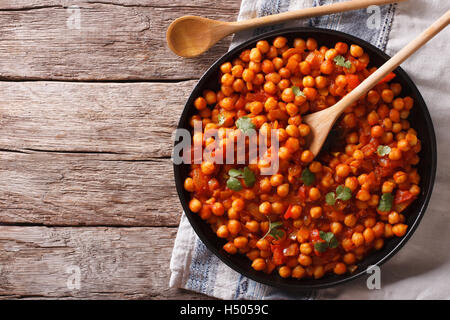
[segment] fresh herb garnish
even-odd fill
[[[343,56],[339,55],[333,59],[336,64],[336,65],[344,67],[348,69],[350,69],[352,65],[350,61],[349,60],[345,61],[345,58]]]
[[[325,242],[315,242],[314,245],[315,250],[321,253],[325,252],[328,248],[328,244]]]
[[[233,177],[230,177],[227,181],[227,187],[232,190],[235,191],[239,191],[243,188],[240,182],[237,178]]]
[[[251,171],[248,167],[244,167],[243,176],[244,181],[247,187],[252,187],[256,181],[256,179],[255,175],[252,170]]]
[[[297,86],[294,86],[290,89],[292,89],[294,94],[296,95],[294,96],[299,96],[306,97],[302,90]]]
[[[267,235],[271,235],[275,240],[279,240],[280,239],[284,236],[285,232],[284,230],[280,229],[279,229],[283,224],[281,221],[273,222],[272,223],[268,217],[269,221],[269,228],[267,232],[262,238],[263,240]]]
[[[341,185],[337,187],[336,192],[336,199],[340,199],[341,200],[346,201],[350,199],[352,195],[351,190],[350,188],[349,188]]]
[[[334,248],[338,247],[339,243],[337,239],[333,233],[332,232],[328,232],[320,231],[319,234],[321,239],[325,241],[326,242],[316,242],[314,245],[315,250],[319,252],[324,252],[329,248]]]
[[[341,200],[346,201],[350,199],[352,195],[351,190],[350,188],[341,185],[336,188],[336,192],[331,192],[327,193],[325,199],[327,204],[330,205],[334,205],[336,201],[337,200]]]
[[[379,156],[384,156],[388,155],[391,151],[391,148],[388,146],[383,145],[379,145],[377,149],[377,152]]]
[[[306,168],[302,171],[301,178],[301,179],[306,186],[310,186],[315,180],[315,175],[307,168]]]
[[[393,195],[390,193],[383,193],[379,202],[378,210],[383,212],[387,212],[391,210],[393,202]]]
[[[226,117],[224,115],[220,114],[218,116],[218,123],[219,125],[223,125],[225,123]]]
[[[334,192],[329,192],[328,194],[327,192],[325,199],[327,204],[332,206],[334,205],[336,201],[336,197]]]
[[[230,169],[228,172],[229,177],[227,181],[227,187],[232,190],[237,191],[243,190],[242,189],[242,185],[238,178],[243,178],[246,186],[248,187],[252,187],[256,181],[256,178],[252,170],[245,166],[243,170],[235,169]]]
[[[252,119],[245,116],[242,117],[241,117],[236,121],[236,125],[238,129],[239,129],[245,134],[246,134],[252,131],[251,130],[255,129],[255,125],[253,124]]]
[[[231,177],[238,177],[242,175],[243,174],[241,170],[235,169],[231,169],[228,171],[228,175]]]

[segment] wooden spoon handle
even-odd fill
[[[404,61],[449,24],[450,22],[450,9],[417,37],[392,57],[348,94],[344,96],[340,101],[330,108],[335,109],[336,119],[344,109],[355,102],[372,88],[386,76],[400,65]]]
[[[318,16],[335,13],[365,8],[371,5],[382,5],[396,2],[407,1],[405,0],[354,0],[352,1],[340,2],[328,5],[320,6],[281,13],[247,20],[229,23],[229,25],[234,27],[232,32],[236,32],[241,30],[265,25],[278,23],[289,20],[310,17]]]

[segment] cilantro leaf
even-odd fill
[[[252,119],[247,117],[248,116],[242,116],[244,117],[240,117],[236,122],[236,125],[238,129],[239,129],[245,134],[246,134],[252,131],[251,130],[255,129],[255,125],[253,124]]]
[[[306,168],[302,171],[301,178],[301,179],[306,186],[310,186],[315,180],[315,175],[307,168]]]
[[[225,123],[226,117],[224,115],[220,114],[218,116],[218,125],[223,125]]]
[[[243,173],[243,177],[245,184],[247,187],[251,187],[255,184],[256,180],[255,174],[254,174],[252,170],[251,170],[247,167],[245,167]]]
[[[315,250],[321,253],[325,252],[328,248],[328,246],[327,242],[315,242],[314,245]]]
[[[240,182],[237,178],[233,177],[230,177],[227,181],[227,187],[232,190],[235,191],[239,191],[243,188]]]
[[[391,210],[393,202],[393,197],[392,193],[383,193],[379,202],[378,210],[383,212],[387,212]]]
[[[350,199],[352,195],[351,191],[352,190],[347,187],[345,187],[341,185],[337,187],[336,191],[336,195],[337,195],[336,199],[340,199],[341,200],[346,201]]]
[[[314,248],[319,252],[323,252],[327,250],[329,248],[335,248],[339,246],[339,242],[335,236],[332,232],[328,232],[320,231],[319,234],[321,239],[325,241],[326,242],[317,242],[314,244]]]
[[[228,175],[231,177],[235,177],[236,178],[241,176],[242,175],[242,171],[241,171],[237,169],[231,169],[228,171]]]
[[[327,192],[325,199],[327,204],[332,206],[333,205],[334,205],[336,201],[335,194],[334,192],[329,192],[328,194]]]
[[[350,61],[345,61],[345,58],[343,56],[339,55],[333,59],[336,64],[336,65],[344,67],[348,69],[350,69],[352,65]]]
[[[263,239],[269,234],[277,240],[282,238],[283,237],[285,233],[284,230],[280,229],[279,228],[284,225],[283,224],[281,221],[273,222],[270,221],[270,218],[269,221],[269,229],[262,239]]]
[[[337,248],[339,246],[339,242],[336,237],[332,236],[334,237],[330,240],[328,244],[330,248]]]
[[[391,151],[391,148],[388,146],[379,145],[377,149],[377,152],[379,156],[384,156],[388,155]]]
[[[292,89],[294,94],[296,95],[294,96],[299,96],[306,97],[302,90],[297,86],[294,86],[290,89]]]

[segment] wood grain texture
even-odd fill
[[[0,226],[0,299],[12,298],[111,299],[197,299],[207,297],[195,293],[169,288],[170,271],[168,267],[174,239],[176,234],[176,228],[60,228]],[[80,271],[80,289],[69,289],[66,282],[73,273],[71,267],[78,267]]]
[[[188,81],[173,83],[95,83],[53,82],[36,81],[38,82],[0,82],[0,149],[26,151],[30,149],[49,151],[110,153],[116,155],[116,159],[141,159],[170,157],[172,147],[171,136],[176,127],[181,112],[191,91],[197,81]]]
[[[63,80],[93,81],[130,80],[190,79],[197,78],[220,56],[226,52],[231,38],[224,39],[212,49],[198,58],[188,60],[178,57],[168,49],[165,40],[165,33],[168,26],[173,20],[182,15],[201,15],[209,18],[230,21],[236,20],[240,0],[210,1],[203,0],[187,6],[185,1],[129,1],[83,1],[69,4],[79,6],[79,30],[72,20],[74,12],[67,9],[67,3],[56,1],[34,1],[23,4],[19,1],[0,2],[0,79]]]
[[[170,157],[173,143],[171,137],[186,99],[196,82],[190,81],[174,83],[76,83],[39,82],[0,82],[0,151],[0,187],[0,222],[53,225],[111,225],[142,226],[177,226],[182,209],[175,190]]]

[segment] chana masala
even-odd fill
[[[260,169],[267,163],[241,165],[219,164],[208,161],[191,165],[189,177],[184,180],[184,187],[191,195],[189,209],[210,224],[217,237],[227,240],[223,248],[229,254],[246,254],[253,269],[267,273],[277,272],[283,278],[320,278],[328,273],[343,274],[355,272],[358,263],[373,250],[381,250],[388,238],[405,236],[407,229],[404,211],[418,197],[420,177],[415,167],[419,162],[420,141],[407,119],[413,104],[413,98],[401,95],[402,87],[395,80],[395,74],[391,73],[358,101],[348,108],[335,125],[335,142],[315,158],[305,141],[311,130],[302,120],[302,116],[331,106],[377,69],[370,66],[370,56],[358,45],[339,42],[332,48],[320,46],[314,38],[295,38],[291,44],[285,37],[278,36],[272,41],[259,41],[254,48],[244,51],[237,58],[220,66],[220,91],[205,90],[193,103],[198,112],[189,120],[192,127],[196,121],[201,121],[203,132],[194,135],[193,140],[201,143],[203,147],[227,148],[244,129],[253,128],[268,135],[275,130],[279,143],[279,171],[271,176],[260,175]],[[203,139],[203,133],[208,129],[218,129],[219,137]]]

